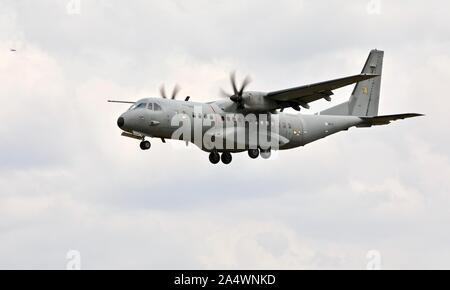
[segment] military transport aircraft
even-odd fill
[[[182,140],[196,144],[199,148],[209,153],[209,161],[214,164],[220,161],[228,165],[232,160],[232,153],[247,151],[250,158],[255,159],[260,155],[265,159],[269,158],[272,150],[282,150],[296,148],[352,127],[367,127],[389,124],[391,121],[420,116],[421,114],[412,113],[391,115],[378,115],[381,79],[384,51],[372,50],[360,74],[318,83],[269,92],[245,91],[251,79],[247,77],[239,88],[233,72],[230,77],[233,94],[225,94],[226,98],[209,103],[191,102],[187,96],[184,100],[175,100],[180,87],[175,87],[169,98],[163,85],[160,89],[161,98],[148,98],[133,102],[108,100],[112,102],[133,104],[130,108],[117,119],[117,126],[123,130],[122,136],[140,140],[140,149],[149,150],[152,144],[145,138],[160,138],[164,144],[166,139]],[[283,113],[284,108],[292,108],[298,112],[301,108],[309,109],[309,103],[322,99],[330,101],[334,90],[354,83],[356,84],[348,101],[312,115]]]

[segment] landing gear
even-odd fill
[[[223,154],[222,152],[221,159],[224,164],[230,164],[232,160],[232,155],[228,152],[224,152]]]
[[[209,159],[212,164],[218,164],[221,160],[223,164],[230,164],[232,160],[232,156],[231,153],[227,152],[222,153],[221,155],[216,151],[212,151],[209,156]]]
[[[259,150],[257,149],[249,149],[248,152],[249,157],[253,159],[254,159],[258,158],[259,154]]]
[[[216,151],[214,151],[210,153],[209,158],[210,162],[213,164],[217,164],[220,160],[221,159],[219,153]]]
[[[143,150],[149,150],[151,147],[151,143],[148,141],[143,140],[140,144],[140,148]]]
[[[269,159],[271,155],[271,151],[270,148],[266,150],[262,150],[262,148],[260,154],[263,159]]]

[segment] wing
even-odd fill
[[[369,79],[374,78],[380,76],[373,74],[361,74],[357,75],[341,78],[317,83],[278,91],[268,93],[267,97],[273,100],[283,102],[295,102],[304,107],[309,109],[308,103],[324,98],[330,100],[329,96],[333,95],[333,90],[355,83]]]

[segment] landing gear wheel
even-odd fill
[[[253,159],[254,159],[258,158],[259,154],[259,150],[257,149],[249,149],[248,152],[249,157]]]
[[[142,141],[140,144],[140,148],[143,150],[149,150],[151,147],[151,143],[148,141]]]
[[[261,150],[260,154],[263,159],[269,159],[271,155],[271,150],[269,149],[267,150]]]
[[[223,154],[222,152],[221,161],[225,164],[230,164],[232,160],[232,155],[228,152],[224,152]]]
[[[214,151],[210,153],[209,158],[210,162],[213,164],[217,164],[220,160],[220,155],[215,151]]]

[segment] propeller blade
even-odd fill
[[[220,95],[225,98],[230,98],[232,95],[225,91],[226,90],[220,89]]]
[[[175,99],[177,95],[180,90],[180,86],[177,84],[176,84],[173,90],[171,98],[173,100]]]
[[[161,84],[160,91],[161,97],[165,99],[167,98],[165,90],[165,88],[164,83],[162,86]]]
[[[247,75],[243,82],[240,91],[239,89],[239,94],[237,95],[242,96],[245,89],[251,81],[250,77],[248,76]]]
[[[234,94],[237,95],[238,93],[236,82],[236,74],[234,70],[230,75],[230,79]]]
[[[230,94],[221,89],[221,95],[225,97],[230,98],[230,100],[236,103],[242,107],[243,94],[246,88],[251,81],[251,78],[248,76],[246,76],[239,90],[238,89],[236,81],[236,73],[237,72],[233,71],[230,74],[230,80],[233,90],[233,94]]]

